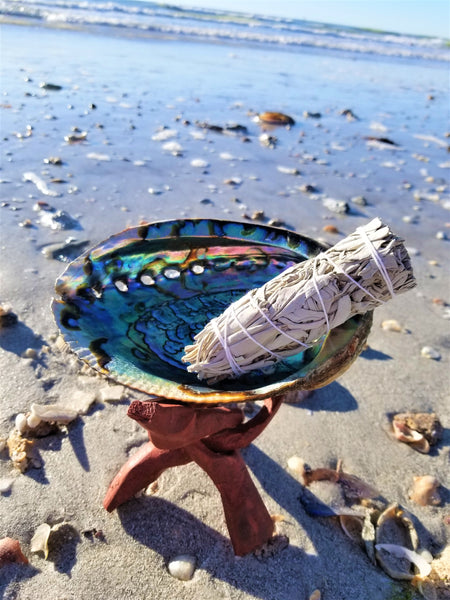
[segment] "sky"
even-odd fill
[[[435,36],[450,38],[450,0],[444,0],[173,0],[172,5],[218,9],[254,13],[264,15],[294,18],[367,28],[406,33]]]

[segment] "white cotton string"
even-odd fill
[[[317,264],[319,257],[325,257],[324,253],[319,255],[315,257],[313,264],[312,281],[320,302],[326,322],[327,330],[327,335],[330,330],[330,326],[327,311],[318,285],[317,276]]]
[[[363,228],[360,227],[356,230],[363,240],[370,251],[375,262],[388,288],[390,294],[393,299],[395,296],[395,292],[390,278],[385,266],[379,253]]]
[[[212,326],[216,335],[224,350],[226,357],[235,377],[237,377],[244,373],[235,360],[231,352],[227,342],[227,320],[225,324],[224,338],[221,334],[219,328],[217,324],[217,319],[213,319],[210,323]]]

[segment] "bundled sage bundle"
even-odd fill
[[[321,254],[287,269],[261,287],[249,291],[240,299],[232,304],[218,317],[210,321],[196,337],[194,345],[186,346],[183,361],[190,364],[186,369],[211,383],[226,378],[238,377],[248,372],[269,367],[274,363],[308,348],[315,344],[333,328],[339,326],[355,314],[362,314],[384,303],[396,295],[414,287],[415,282],[408,254],[403,244],[380,219],[376,218]]]

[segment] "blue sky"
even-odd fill
[[[172,5],[203,7],[210,8],[304,19],[323,22],[407,33],[445,37],[450,38],[450,0],[173,0]]]

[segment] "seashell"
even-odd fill
[[[167,152],[169,152],[175,156],[181,156],[181,155],[183,151],[183,147],[178,142],[172,141],[167,141],[169,142],[165,142],[162,146],[162,149]]]
[[[383,569],[394,579],[407,580],[411,580],[414,578],[414,574],[407,570],[401,568],[399,569],[397,565],[398,561],[393,562],[389,564],[387,559],[384,555],[380,560],[381,553],[384,552],[398,559],[402,562],[402,567],[406,562],[415,565],[419,570],[419,574],[421,577],[425,577],[431,573],[431,565],[419,554],[408,548],[394,544],[376,544],[375,547],[377,553],[377,557]]]
[[[292,175],[300,175],[300,173],[298,169],[294,167],[288,167],[281,165],[279,165],[278,164],[277,169],[280,173]]]
[[[154,141],[166,141],[170,139],[172,139],[178,136],[178,132],[177,131],[173,129],[166,128],[159,131],[153,135],[151,139]]]
[[[385,331],[403,332],[405,330],[404,329],[397,320],[392,319],[388,319],[381,322],[381,328]]]
[[[10,458],[14,466],[22,472],[24,472],[28,466],[29,461],[32,455],[32,449],[34,442],[22,437],[21,433],[17,429],[13,429],[9,435],[7,443]]]
[[[443,430],[442,426],[439,419],[435,413],[399,413],[394,415],[392,423],[395,436],[399,440],[410,444],[417,450],[423,453],[428,453],[431,445],[435,445],[441,439]]]
[[[430,346],[423,346],[421,350],[421,355],[422,357],[438,361],[439,360],[441,359],[441,355],[438,350]]]
[[[328,224],[329,225],[325,225],[322,229],[324,232],[334,234],[338,234],[339,232],[338,228],[334,225]]]
[[[293,456],[288,459],[287,464],[288,468],[292,471],[297,475],[303,477],[303,475],[305,468],[305,462],[300,457],[296,456]]]
[[[247,223],[210,219],[184,219],[140,225],[112,236],[71,263],[56,284],[58,299],[52,303],[56,321],[68,344],[88,365],[117,382],[159,397],[200,404],[254,401],[295,390],[309,390],[324,385],[346,369],[359,353],[367,338],[372,318],[371,313],[350,319],[309,351],[300,353],[276,365],[272,373],[263,375],[259,370],[229,382],[221,382],[215,387],[199,381],[195,373],[189,373],[182,359],[184,349],[214,316],[218,316],[234,301],[251,289],[262,285],[286,268],[318,254],[324,248],[321,244],[299,234],[255,222]]]
[[[411,579],[415,576],[411,569],[411,560],[406,558],[404,553],[401,557],[394,553],[390,553],[386,546],[393,546],[402,547],[408,550],[416,550],[418,546],[419,541],[417,533],[413,524],[407,513],[395,502],[387,508],[380,516],[377,523],[375,538],[375,547],[377,560],[385,572],[395,579]]]
[[[121,401],[124,397],[125,391],[124,387],[120,385],[107,385],[109,386],[102,387],[99,391],[99,397],[101,402],[117,402]]]
[[[210,165],[209,164],[206,160],[199,158],[191,160],[191,166],[195,167],[196,168],[206,168]]]
[[[288,115],[283,113],[277,112],[266,111],[257,115],[256,120],[263,123],[274,125],[294,125],[295,123],[294,119]]]
[[[48,556],[48,542],[52,529],[47,523],[42,523],[36,530],[31,540],[30,545],[30,550],[32,553],[43,552],[45,560]]]
[[[319,589],[315,589],[311,594],[309,598],[309,600],[321,600],[321,593]]]
[[[359,545],[363,547],[364,543],[362,537],[362,532],[364,523],[364,519],[360,517],[349,515],[340,515],[339,520],[341,527],[346,535],[354,542]]]
[[[18,563],[27,564],[29,561],[23,553],[21,549],[19,541],[8,537],[6,537],[0,540],[0,567],[6,564],[14,563]]]
[[[9,478],[5,477],[0,479],[0,493],[4,493],[4,494],[8,493],[11,489],[14,482],[14,478]]]
[[[67,424],[77,418],[78,414],[76,410],[57,404],[51,404],[45,405],[31,404],[31,415],[38,418],[42,421],[47,422],[55,422],[59,424]]]
[[[15,427],[22,435],[27,429],[27,418],[25,414],[21,413],[20,413],[16,415],[15,422]]]
[[[440,485],[439,481],[435,477],[427,475],[428,476],[420,476],[414,477],[413,487],[409,495],[410,499],[421,506],[434,505],[440,505],[441,499],[437,490]]]
[[[173,577],[183,581],[187,581],[192,579],[195,570],[196,564],[196,558],[191,555],[179,555],[169,561],[168,566],[168,571]]]
[[[334,199],[329,197],[323,200],[323,206],[332,212],[339,214],[345,214],[349,212],[349,206],[347,202],[343,200]]]
[[[34,415],[30,414],[27,418],[27,426],[29,429],[33,429],[35,428],[41,423],[41,419],[36,415]]]
[[[373,520],[374,513],[367,511],[365,516],[361,533],[361,537],[363,541],[364,547],[369,558],[372,564],[376,565],[375,544],[376,533],[375,526]]]
[[[431,571],[428,577],[417,581],[417,586],[419,590],[426,599],[427,600],[450,600],[450,545],[447,545],[438,557],[431,561]]]

